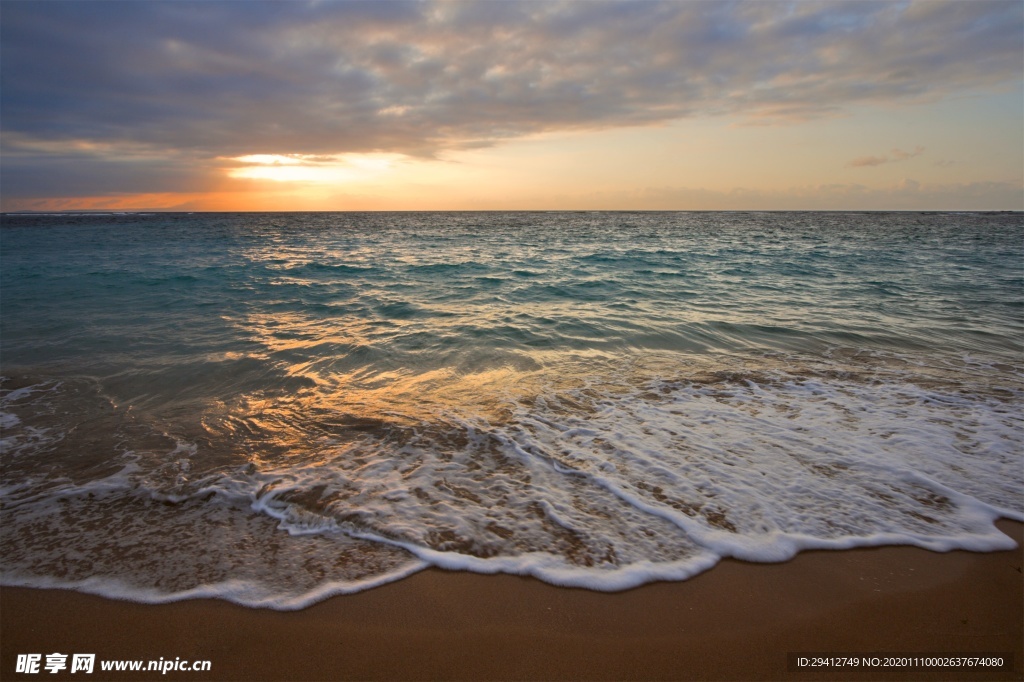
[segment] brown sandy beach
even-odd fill
[[[187,679],[194,680],[467,679],[586,680],[653,679],[675,680],[706,679],[884,680],[891,679],[1022,679],[1024,606],[1021,546],[1013,551],[983,554],[964,552],[942,554],[906,547],[803,553],[788,563],[768,565],[728,561],[687,582],[652,584],[622,593],[608,594],[553,587],[532,579],[427,570],[402,581],[354,595],[336,597],[299,612],[253,610],[218,601],[196,600],[163,605],[141,605],[63,591],[3,588],[0,609],[2,623],[1,679]],[[931,672],[883,670],[788,670],[787,652],[1013,652],[1013,672],[953,669]],[[120,672],[15,674],[17,653],[97,653],[97,659],[174,659],[211,660],[209,673],[141,673]],[[999,527],[1021,544],[1023,524],[1003,520]]]

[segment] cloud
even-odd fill
[[[904,161],[918,157],[925,153],[925,147],[921,146],[914,146],[912,152],[905,152],[902,150],[892,150],[893,157],[893,161]]]
[[[869,167],[902,161],[924,154],[925,148],[918,146],[911,151],[906,151],[897,148],[891,149],[891,156],[864,156],[856,158],[850,161],[846,166],[853,167]]]
[[[548,2],[542,3],[446,2],[86,2],[5,2],[0,27],[0,69],[2,73],[3,181],[29,191],[21,173],[57,159],[83,183],[96,183],[115,166],[112,178],[137,173],[155,186],[164,181],[157,167],[211,169],[223,158],[255,154],[306,154],[387,153],[428,157],[546,131],[659,124],[689,116],[721,115],[746,124],[776,124],[833,116],[861,104],[927,102],[964,91],[1019,87],[1024,7],[1015,1],[877,3],[797,2]],[[118,151],[142,148],[152,156],[122,165]]]
[[[850,161],[847,165],[851,167],[861,167],[876,166],[884,164],[890,161],[889,157],[885,156],[864,156],[862,157],[858,157]]]

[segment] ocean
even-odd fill
[[[938,551],[1007,549],[1015,544],[992,524],[997,518],[1024,519],[1024,219],[1021,213],[456,212],[448,213],[200,213],[3,215],[0,237],[0,583],[68,589],[145,602],[212,596],[251,606],[293,610],[329,596],[372,588],[431,566],[454,570],[529,575],[549,583],[609,591],[694,576],[727,557],[756,562],[783,562],[802,550],[905,544]]]

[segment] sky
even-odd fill
[[[753,1],[588,2],[348,2],[0,0],[0,210],[178,210],[182,211],[373,210],[1023,210],[1024,201],[1024,2],[1017,0],[798,2]]]

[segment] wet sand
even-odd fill
[[[1024,679],[1024,581],[1021,549],[994,553],[934,553],[907,546],[835,552],[807,552],[784,564],[752,564],[730,560],[686,582],[653,584],[611,595],[549,586],[533,579],[427,570],[401,581],[356,595],[338,596],[296,613],[253,610],[214,600],[195,600],[163,605],[141,605],[64,591],[3,588],[0,592],[0,679],[375,680],[487,680],[766,679],[771,680]],[[787,652],[847,652],[1013,653],[1013,670],[949,669],[935,671],[788,669]],[[97,659],[210,660],[210,672],[127,672],[61,673],[17,674],[14,667],[18,653],[55,653],[97,653]],[[1021,545],[1023,524],[1002,520],[998,526]]]

